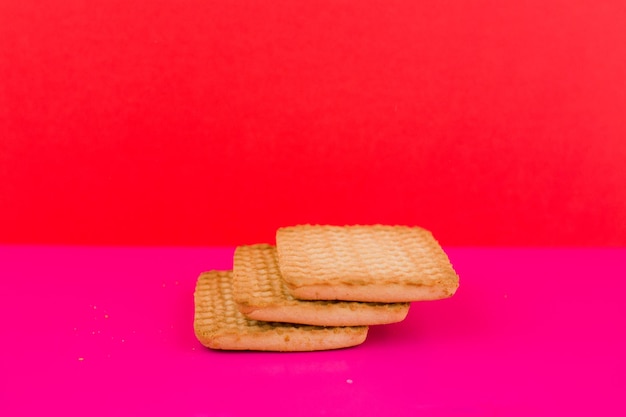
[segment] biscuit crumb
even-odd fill
[[[79,357],[78,360],[79,361],[84,361],[84,358],[83,357]]]

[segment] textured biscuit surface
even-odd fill
[[[303,225],[282,228],[277,231],[276,239],[280,270],[291,294],[296,298],[385,302],[403,302],[440,299],[452,296],[458,287],[458,278],[446,254],[429,231],[418,227],[373,225],[369,226],[336,226]]]
[[[312,301],[298,300],[291,296],[281,276],[275,247],[263,244],[248,246],[241,246],[236,249],[234,257],[234,288],[233,295],[239,310],[250,319],[267,321],[297,323],[324,326],[351,326],[384,324],[398,322],[405,318],[409,309],[409,303],[374,303],[335,301]]]
[[[308,351],[343,348],[358,345],[365,340],[368,328],[364,326],[356,327],[323,327],[263,322],[248,319],[238,311],[232,296],[233,288],[232,271],[212,271],[202,273],[198,279],[194,296],[195,307],[194,328],[196,336],[203,345],[213,349],[238,350],[297,351]]]

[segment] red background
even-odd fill
[[[119,1],[115,0],[46,2],[0,0],[0,243],[106,244],[121,245],[231,245],[272,240],[276,226],[298,223],[411,223],[430,228],[444,245],[626,245],[626,8],[623,1],[369,1]]]

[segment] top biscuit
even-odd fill
[[[277,231],[276,244],[281,274],[291,293],[296,298],[312,300],[338,300],[372,302],[404,302],[441,299],[452,296],[458,287],[459,280],[446,254],[429,231],[418,227],[373,225],[369,226],[339,226],[302,225],[281,228]]]

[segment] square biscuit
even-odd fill
[[[402,321],[409,311],[410,303],[380,303],[337,301],[317,301],[299,300],[291,296],[280,273],[275,246],[261,244],[248,246],[240,246],[235,250],[233,273],[234,279],[233,296],[239,310],[248,318],[265,321],[295,323],[322,326],[354,326],[388,324]]]
[[[203,273],[199,276],[194,294],[194,329],[196,337],[203,345],[212,349],[236,350],[283,351],[311,351],[344,348],[360,344],[365,340],[368,330],[367,326],[351,327],[326,327],[264,322],[247,319],[237,308],[233,299],[233,282],[232,271],[211,271]]]
[[[337,226],[313,225],[302,225],[281,228],[277,231],[276,240],[280,270],[289,291],[295,298],[307,300],[341,300],[371,302],[406,302],[441,299],[452,296],[458,287],[459,279],[444,251],[429,231],[418,227],[373,225]]]

